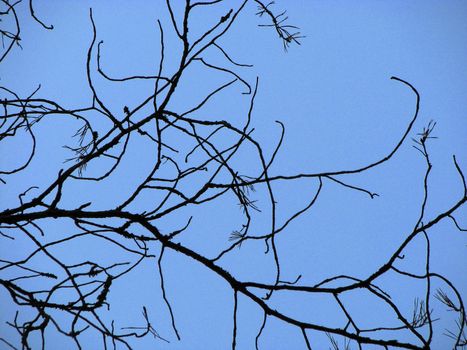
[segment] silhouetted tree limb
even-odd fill
[[[332,276],[313,285],[300,284],[301,274],[288,279],[280,270],[284,259],[275,239],[292,222],[312,209],[328,186],[338,186],[376,198],[379,194],[352,183],[352,175],[363,173],[390,161],[411,135],[420,110],[420,94],[412,84],[398,77],[390,78],[414,94],[414,112],[393,148],[356,168],[286,174],[273,172],[271,167],[284,139],[285,125],[277,120],[281,134],[269,156],[255,136],[252,125],[256,95],[261,86],[258,79],[252,83],[242,76],[241,70],[252,66],[236,62],[219,41],[248,6],[258,6],[257,15],[268,18],[276,31],[286,50],[303,37],[297,27],[287,24],[285,12],[274,14],[271,3],[244,0],[238,7],[227,9],[204,33],[189,37],[193,10],[202,11],[222,1],[186,2],[182,16],[176,15],[169,0],[166,1],[172,28],[166,28],[158,21],[160,53],[157,75],[133,75],[116,78],[103,71],[101,59],[103,41],[98,41],[97,26],[90,9],[91,37],[86,60],[86,78],[92,97],[88,105],[71,108],[51,99],[35,97],[39,92],[39,87],[25,98],[6,87],[2,87],[2,120],[0,126],[0,142],[26,135],[32,143],[27,158],[18,157],[13,168],[0,169],[1,186],[9,186],[9,176],[25,171],[37,155],[37,126],[48,118],[57,123],[72,121],[79,124],[73,139],[65,147],[71,154],[54,178],[45,186],[32,185],[18,192],[18,200],[0,213],[0,240],[26,239],[34,247],[19,260],[0,259],[0,283],[18,309],[16,317],[8,323],[20,335],[22,349],[31,349],[31,338],[38,333],[44,349],[49,329],[69,338],[78,349],[85,348],[80,335],[94,331],[102,337],[103,346],[132,348],[131,339],[150,335],[166,343],[173,336],[159,335],[145,306],[142,312],[144,326],[130,326],[118,329],[105,317],[113,285],[146,260],[153,259],[158,268],[161,292],[175,337],[179,340],[184,336],[178,326],[170,289],[165,286],[164,252],[168,250],[191,259],[223,280],[232,289],[232,349],[237,347],[239,297],[246,297],[262,311],[263,318],[255,339],[256,350],[261,348],[261,337],[271,317],[295,327],[306,349],[313,349],[313,340],[307,331],[316,331],[327,335],[333,349],[339,349],[338,336],[344,338],[344,348],[369,344],[383,348],[430,349],[434,333],[433,298],[437,299],[458,316],[457,329],[447,331],[457,350],[466,347],[466,316],[462,296],[450,280],[431,268],[429,230],[445,219],[451,220],[459,231],[465,231],[454,216],[467,200],[467,186],[461,166],[453,156],[453,165],[463,186],[457,200],[436,216],[428,217],[426,211],[429,200],[432,163],[429,150],[435,124],[431,122],[413,140],[425,163],[422,201],[413,227],[385,262],[364,278],[347,275]],[[184,233],[193,225],[193,216],[181,218],[178,224],[166,231],[160,228],[160,220],[184,208],[219,202],[231,194],[242,210],[243,220],[229,238],[228,246],[209,256],[189,247],[183,240]],[[96,209],[91,194],[88,201],[72,207],[63,199],[73,184],[82,181],[98,183],[116,176],[131,146],[130,139],[142,137],[153,147],[146,151],[153,156],[151,167],[139,183],[129,183],[128,196],[104,208]],[[345,322],[339,326],[324,325],[289,316],[286,310],[276,310],[270,301],[279,293],[326,294],[336,303]],[[266,253],[272,255],[274,277],[269,283],[242,280],[221,263],[226,256],[254,241],[264,241]],[[123,106],[119,113],[113,112],[94,82],[93,62],[97,63],[97,73],[111,83],[121,84],[131,80],[149,80],[154,82],[153,89],[135,106]],[[200,101],[184,110],[171,104],[175,92],[185,81],[181,78],[193,64],[226,77],[225,83],[206,93]],[[199,112],[217,95],[239,84],[249,100],[244,122],[224,120],[222,116],[202,119]],[[361,325],[342,297],[358,290],[364,291],[392,310],[392,325],[376,324],[369,329]],[[303,207],[281,219],[277,216],[277,199],[272,184],[307,179],[316,186]],[[111,264],[86,258],[77,263],[53,253],[57,247],[71,247],[85,237],[122,251]],[[404,310],[379,283],[381,278],[388,275],[425,281],[424,299],[415,299],[413,310]],[[396,264],[405,256],[407,246],[420,236],[426,244],[423,275],[404,270]],[[17,27],[12,31],[1,29],[1,36],[9,40],[0,62],[19,41],[20,27],[14,4],[4,0],[1,16],[13,16]],[[236,167],[234,159],[248,146],[256,162],[245,175]],[[170,73],[166,64],[165,50],[168,44],[181,46],[176,70]],[[268,210],[269,228],[263,233],[251,229],[255,212]],[[52,235],[48,223],[58,221],[68,228],[59,235]],[[44,271],[33,263],[39,257],[53,264],[53,271]],[[204,55],[211,51],[221,53],[222,64],[210,62]],[[176,34],[177,42],[169,44],[163,32],[170,30]],[[260,206],[252,196],[257,189],[266,193]],[[160,194],[153,204],[143,200],[144,193]],[[412,342],[403,340],[397,331],[407,331],[414,337]],[[30,14],[43,28],[52,29],[36,17],[30,0]],[[17,345],[1,336],[1,342],[12,349]],[[444,286],[435,292],[432,282],[436,280]],[[383,336],[385,331],[395,332],[393,340]],[[102,164],[97,171],[90,168],[97,163]]]

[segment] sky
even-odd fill
[[[275,1],[274,11],[287,10],[290,24],[298,26],[304,37],[285,52],[273,28],[257,27],[268,19],[255,17],[256,5],[249,3],[229,32],[219,42],[237,61],[254,65],[234,70],[252,85],[260,78],[252,118],[253,134],[270,156],[281,136],[277,119],[285,125],[285,139],[270,172],[286,175],[357,168],[382,158],[394,148],[414,114],[416,98],[410,88],[390,78],[394,76],[409,82],[421,93],[420,115],[408,138],[391,160],[365,173],[337,178],[380,194],[375,199],[326,180],[317,204],[277,236],[283,278],[291,281],[301,274],[300,285],[314,284],[330,276],[345,274],[365,278],[383,264],[411,231],[418,218],[423,195],[424,160],[411,141],[432,120],[437,123],[428,146],[432,167],[425,221],[446,210],[462,196],[462,184],[453,162],[454,154],[462,170],[467,172],[467,69],[467,3],[463,1]],[[83,1],[39,1],[34,1],[35,13],[44,23],[55,25],[49,32],[30,18],[26,1],[16,8],[21,21],[21,42],[0,65],[0,84],[25,97],[42,84],[37,96],[56,100],[70,108],[89,104],[92,96],[86,81],[86,54],[93,35],[88,10],[92,7],[98,40],[102,40],[102,65],[108,75],[156,74],[159,55],[158,18],[163,23],[166,42],[166,72],[174,70],[180,50],[163,1]],[[142,323],[141,310],[146,305],[157,332],[171,343],[149,337],[134,342],[135,349],[230,349],[232,333],[233,293],[224,281],[191,260],[167,250],[163,260],[166,288],[182,339],[177,341],[162,297],[156,261],[150,258],[115,285],[108,299],[112,306],[108,317],[116,320],[117,328]],[[78,122],[68,119],[49,118],[39,125],[37,156],[26,171],[8,178],[0,191],[1,210],[18,205],[18,194],[33,185],[44,188],[64,165],[71,152],[61,146],[73,144]],[[191,215],[194,221],[179,241],[209,257],[228,245],[229,234],[242,225],[242,213],[232,195],[202,207],[186,207],[158,223],[163,231],[183,226]],[[94,210],[106,208],[121,200],[147,171],[154,153],[143,140],[133,141],[121,166],[112,178],[101,183],[74,182],[66,188],[62,205],[71,208],[92,200]],[[465,298],[467,294],[467,238],[448,219],[428,231],[431,244],[431,268],[451,279]],[[277,294],[271,298],[271,305],[308,321],[345,326],[339,307],[329,297]],[[273,283],[272,256],[264,254],[264,242],[249,243],[222,259],[220,264],[240,279]],[[206,94],[232,77],[208,73],[198,65],[188,71],[168,108],[183,112],[202,100]],[[195,116],[208,119],[226,119],[237,125],[243,125],[251,96],[242,94],[247,87],[238,82],[214,98]],[[108,83],[94,74],[98,91],[112,112],[122,115],[123,106],[135,107],[153,89],[152,82]],[[310,200],[318,188],[317,179],[274,182],[279,223]],[[260,341],[260,349],[306,349],[300,331],[270,317]],[[244,296],[238,296],[238,349],[251,349],[262,320],[262,311]],[[370,327],[375,321],[392,322],[387,310],[365,293],[353,293],[343,298],[354,311],[359,323]],[[424,284],[391,273],[381,281],[410,316],[414,298],[423,296]],[[55,252],[66,260],[81,261],[95,255],[104,261],[114,261],[116,252],[100,241],[82,240]],[[432,349],[449,349],[453,343],[443,330],[455,328],[454,317],[439,303],[433,301],[435,316],[444,318],[436,323]],[[19,137],[0,145],[0,166],[6,169],[28,153],[29,139]],[[409,271],[423,273],[426,245],[420,236],[407,247],[404,260],[398,266]],[[227,1],[210,11],[198,9],[193,18],[192,35],[201,32],[239,1]],[[258,235],[267,231],[270,221],[265,189],[259,186],[253,196],[262,212],[255,213],[251,231]],[[0,293],[0,335],[14,343],[16,335],[4,322],[13,318],[16,308],[3,289]],[[20,257],[31,249],[28,241],[19,237],[14,241],[0,240],[0,257]],[[247,147],[233,161],[240,173],[250,174],[258,170],[257,160]],[[69,224],[61,221],[45,223],[51,238],[73,233]],[[325,335],[308,332],[312,349],[326,349],[331,346]],[[146,192],[132,210],[140,211],[151,206],[157,196]],[[51,331],[47,342],[51,348],[67,348],[67,340]],[[82,336],[87,348],[94,350],[97,339],[91,334]],[[454,214],[460,225],[467,226],[465,207]],[[91,165],[87,171],[98,174],[107,164]],[[92,120],[100,131],[108,127],[103,120]],[[187,191],[197,189],[197,181],[185,184]],[[206,59],[221,63],[219,56],[206,54]],[[181,3],[174,1],[175,15],[179,14]],[[48,268],[49,261],[34,262]],[[189,147],[181,137],[179,147]],[[401,339],[414,340],[405,334]]]

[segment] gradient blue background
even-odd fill
[[[256,75],[261,78],[253,118],[254,134],[270,155],[281,133],[275,119],[286,125],[286,138],[271,172],[286,174],[354,168],[378,160],[392,149],[410,121],[415,107],[415,97],[408,88],[388,78],[395,75],[413,84],[421,94],[420,117],[411,134],[412,138],[431,120],[436,120],[435,139],[428,144],[433,165],[426,222],[461,198],[462,187],[451,158],[455,154],[463,171],[467,171],[466,143],[467,83],[467,2],[459,1],[278,1],[274,10],[287,9],[291,23],[299,26],[306,37],[286,53],[272,28],[256,28],[267,20],[255,17],[256,5],[249,4],[229,33],[220,42],[238,61],[253,64],[254,68],[235,70],[253,84]],[[174,70],[180,48],[168,21],[168,14],[163,1],[40,1],[35,1],[36,14],[46,23],[54,24],[54,31],[45,31],[29,17],[25,3],[17,7],[22,24],[22,50],[16,48],[1,66],[1,84],[25,97],[42,83],[38,96],[57,100],[69,108],[89,104],[91,97],[85,74],[86,53],[93,34],[87,10],[92,6],[99,40],[103,40],[102,63],[108,75],[155,74],[158,65],[159,41],[156,20],[160,18],[165,28],[167,52],[167,73]],[[339,178],[381,194],[376,200],[326,181],[321,197],[314,208],[277,237],[284,279],[292,280],[302,273],[301,284],[312,284],[332,275],[349,274],[364,278],[385,262],[416,224],[423,194],[424,161],[409,139],[391,161],[364,174]],[[154,260],[149,260],[115,285],[110,297],[112,308],[109,317],[115,318],[117,327],[142,324],[141,307],[146,304],[155,328],[170,344],[148,337],[134,344],[136,349],[226,349],[231,346],[233,294],[227,284],[195,263],[168,251],[163,262],[168,293],[183,341],[177,343],[159,287],[159,277]],[[28,171],[10,177],[1,190],[1,208],[14,206],[18,194],[31,185],[46,186],[71,154],[63,148],[77,129],[78,123],[49,118],[40,126],[38,155]],[[227,245],[230,232],[241,225],[241,211],[231,196],[225,200],[199,209],[187,208],[159,224],[168,230],[181,226],[194,214],[194,222],[181,239],[187,245],[210,256]],[[103,184],[75,183],[66,190],[63,202],[71,208],[92,199],[94,209],[104,208],[125,196],[148,169],[152,149],[141,141],[135,141],[116,176]],[[458,231],[448,219],[429,232],[432,245],[432,270],[446,274],[466,297],[466,234]],[[277,293],[271,303],[293,315],[335,326],[345,326],[343,315],[329,296],[307,297]],[[273,281],[272,256],[263,254],[264,243],[251,243],[222,260],[222,264],[243,280]],[[187,110],[212,89],[231,78],[216,74],[207,74],[198,67],[190,70],[170,106],[177,111]],[[249,101],[240,83],[215,98],[198,117],[218,119],[222,117],[242,126]],[[120,115],[123,105],[134,106],[150,93],[153,84],[148,82],[114,85],[96,77],[96,86],[111,110]],[[274,183],[278,203],[279,223],[309,200],[317,187],[316,179]],[[262,349],[300,349],[305,347],[299,330],[269,318],[260,343]],[[251,349],[262,319],[261,311],[240,295],[238,349]],[[364,294],[353,293],[344,298],[363,327],[379,320],[390,322],[386,309]],[[424,296],[424,285],[390,274],[380,282],[405,306],[406,314],[410,315],[414,296]],[[109,261],[115,258],[112,248],[86,240],[56,253],[75,261],[92,254]],[[435,316],[445,318],[435,324],[434,350],[452,348],[452,340],[442,334],[444,328],[455,329],[454,316],[445,312],[445,307],[434,300]],[[422,273],[425,243],[420,237],[409,246],[401,268]],[[15,334],[3,321],[13,319],[15,309],[5,292],[0,290],[0,334],[13,342]],[[2,169],[27,153],[27,138],[0,147]],[[200,31],[218,19],[234,1],[205,14],[199,9],[194,17],[193,32]],[[21,256],[31,247],[19,238],[14,242],[1,240],[0,256]],[[254,233],[267,232],[267,204],[261,207],[264,192],[259,188],[255,196],[263,212],[255,217]],[[312,349],[328,349],[326,336],[309,332]],[[236,165],[247,172],[255,162],[247,148]],[[63,338],[51,331],[48,343],[55,348],[68,348]],[[83,340],[89,349],[102,348],[92,333]],[[50,232],[60,234],[70,229],[66,224],[50,224]],[[465,207],[455,214],[461,224],[467,225]],[[140,208],[152,204],[150,195],[145,195]],[[95,121],[105,129],[104,122]]]

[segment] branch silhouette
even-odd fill
[[[430,122],[413,140],[425,164],[423,183],[423,199],[413,229],[405,233],[405,239],[389,254],[389,258],[365,278],[348,275],[332,276],[312,285],[302,284],[301,275],[287,279],[282,270],[284,259],[276,239],[293,222],[313,209],[328,186],[337,186],[374,198],[379,194],[352,183],[352,176],[363,173],[387,163],[410,139],[419,114],[421,97],[416,87],[402,78],[392,76],[390,80],[413,93],[413,113],[391,149],[356,168],[286,174],[277,172],[272,166],[285,138],[286,125],[277,120],[281,135],[270,155],[255,137],[253,125],[256,97],[261,88],[260,78],[250,82],[244,73],[251,65],[238,62],[221,41],[242,13],[257,6],[257,15],[272,22],[260,25],[274,28],[286,50],[304,38],[298,27],[288,24],[286,13],[274,13],[273,3],[245,0],[236,7],[227,9],[204,32],[196,34],[193,14],[219,5],[222,1],[186,2],[182,13],[177,13],[170,2],[166,0],[170,27],[158,22],[160,55],[155,75],[134,75],[115,77],[105,72],[103,42],[98,40],[98,22],[89,11],[90,42],[86,56],[86,78],[91,98],[88,105],[69,107],[51,98],[35,97],[40,94],[39,88],[26,98],[2,85],[2,118],[0,126],[0,143],[21,137],[29,140],[30,149],[26,158],[16,157],[13,167],[0,169],[0,185],[6,188],[12,175],[26,171],[35,159],[41,157],[37,136],[46,120],[78,126],[74,135],[64,147],[69,156],[49,183],[34,183],[17,193],[18,200],[0,213],[0,241],[27,241],[31,247],[17,259],[0,258],[0,284],[18,311],[8,323],[20,336],[20,345],[0,335],[1,342],[11,348],[32,349],[32,339],[38,335],[44,347],[55,346],[46,341],[51,331],[59,333],[78,349],[84,349],[83,334],[96,333],[103,340],[103,349],[111,346],[132,349],[134,339],[150,335],[166,344],[183,338],[170,288],[165,283],[167,251],[187,257],[225,282],[232,291],[232,349],[237,348],[240,326],[241,298],[249,299],[264,316],[255,339],[256,349],[261,349],[262,336],[272,318],[296,328],[306,350],[313,347],[312,330],[324,334],[334,349],[347,348],[363,348],[368,343],[386,349],[430,349],[438,315],[433,314],[434,298],[458,315],[457,329],[447,331],[457,350],[466,347],[466,313],[461,294],[453,283],[430,265],[430,230],[444,220],[460,232],[466,231],[457,213],[467,200],[467,188],[461,164],[453,156],[453,165],[463,186],[457,200],[433,217],[428,216],[425,209],[429,201],[432,162],[429,149],[436,123]],[[161,293],[173,334],[161,334],[151,320],[152,311],[145,306],[142,311],[142,324],[117,329],[107,316],[113,287],[144,262],[153,260],[159,271]],[[233,196],[241,210],[241,221],[220,250],[208,254],[191,247],[184,238],[195,224],[197,214],[179,214],[184,209],[219,203]],[[90,192],[88,200],[72,205],[66,199],[73,187],[81,183],[102,184],[121,175],[135,139],[141,139],[151,145],[147,151],[153,158],[140,180],[129,182],[126,194],[105,207],[95,204],[96,198]],[[339,310],[344,321],[339,327],[315,323],[289,315],[286,309],[277,309],[273,302],[278,293],[305,293],[311,297],[327,294]],[[257,241],[264,242],[266,254],[272,256],[272,277],[269,282],[241,280],[227,266],[224,259],[247,245]],[[177,91],[190,83],[184,78],[193,66],[223,77],[225,81],[191,106],[180,107],[173,103]],[[131,81],[151,81],[152,89],[135,106],[125,105],[115,112],[96,84],[98,75],[110,84],[126,84]],[[344,297],[356,291],[363,292],[391,310],[392,325],[375,324],[370,328],[360,324]],[[314,192],[306,192],[306,205],[285,217],[278,215],[275,185],[284,181],[297,182],[304,179],[316,186]],[[415,299],[412,310],[405,310],[378,282],[384,277],[425,281],[424,299]],[[239,86],[248,101],[243,123],[237,118],[230,120],[220,115],[205,117],[207,108],[218,96]],[[83,255],[79,263],[58,251],[74,249],[82,239],[90,239],[94,245],[111,246],[120,253],[111,263]],[[407,254],[407,246],[417,238],[423,238],[426,246],[423,275],[404,270],[396,264]],[[1,30],[1,35],[9,41],[1,56],[1,62],[20,41],[20,27],[16,11],[19,4],[3,0],[2,16],[12,16],[15,30]],[[242,152],[248,152],[255,160],[246,174],[237,164]],[[259,232],[252,226],[258,212],[267,216],[269,222],[267,231]],[[166,49],[173,46],[180,47],[175,69],[167,63]],[[158,224],[172,215],[178,215],[178,223],[169,229]],[[30,0],[30,15],[44,28],[53,29],[37,18]],[[65,225],[62,233],[55,233],[52,222]],[[51,270],[43,270],[36,261],[47,261]],[[440,282],[444,287],[434,290],[433,281]],[[217,55],[221,61],[212,62],[209,55]],[[401,332],[408,332],[412,340],[403,337]]]

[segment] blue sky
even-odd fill
[[[467,2],[458,1],[276,1],[275,12],[286,8],[291,24],[298,25],[305,38],[285,52],[273,29],[256,27],[268,20],[255,16],[256,6],[250,3],[220,43],[237,60],[254,66],[235,70],[252,85],[258,75],[259,83],[252,122],[255,136],[269,156],[280,138],[279,120],[285,124],[285,139],[270,173],[287,175],[356,168],[383,158],[396,145],[413,115],[416,96],[404,85],[389,78],[394,75],[413,84],[421,95],[420,116],[409,136],[414,137],[433,119],[437,124],[429,148],[432,165],[425,221],[448,209],[462,194],[462,185],[452,160],[454,153],[462,170],[467,171],[467,69]],[[93,8],[98,40],[103,40],[102,65],[109,75],[155,74],[159,56],[157,18],[166,29],[166,72],[174,70],[180,50],[163,1],[114,1],[35,1],[36,13],[44,22],[54,24],[54,31],[45,31],[29,17],[27,4],[17,5],[22,24],[22,50],[16,48],[1,65],[1,84],[25,97],[41,84],[38,96],[57,100],[68,108],[89,104],[92,96],[86,83],[86,52],[92,38],[89,7]],[[302,274],[301,284],[313,284],[333,275],[346,274],[364,278],[383,264],[411,231],[417,220],[423,195],[424,160],[409,138],[390,161],[363,174],[338,178],[380,194],[375,199],[327,181],[316,205],[277,237],[284,280],[292,280]],[[109,298],[112,308],[108,315],[116,320],[118,328],[142,322],[141,307],[146,304],[156,329],[170,344],[148,337],[134,344],[137,349],[226,349],[231,346],[233,293],[225,282],[195,262],[167,250],[163,262],[166,286],[182,339],[177,342],[161,295],[156,260],[149,260],[116,284]],[[194,221],[180,242],[210,257],[227,245],[230,232],[241,227],[242,212],[232,196],[200,208],[186,208],[157,223],[163,231],[182,226],[191,215]],[[26,172],[10,177],[1,190],[1,206],[6,209],[17,204],[17,194],[32,185],[43,187],[54,178],[70,153],[61,146],[70,144],[78,122],[49,118],[40,125],[37,156]],[[76,181],[68,186],[62,202],[70,208],[92,200],[94,210],[106,208],[125,197],[133,184],[148,172],[153,153],[142,140],[132,142],[121,167],[110,180],[97,184]],[[455,283],[464,297],[467,293],[465,232],[458,232],[450,220],[444,220],[428,232],[432,245],[431,266]],[[309,321],[345,326],[345,321],[331,297],[274,294],[270,304]],[[252,242],[226,256],[220,264],[243,280],[273,281],[272,256],[264,254],[264,243]],[[214,88],[231,79],[224,75],[207,73],[198,66],[188,71],[168,108],[178,111],[188,110]],[[209,103],[196,117],[210,119],[226,119],[239,126],[244,123],[250,96],[242,94],[246,86],[237,83]],[[274,183],[279,223],[308,202],[318,188],[316,178]],[[151,81],[116,85],[104,81],[95,74],[97,89],[112,111],[121,115],[123,106],[135,107],[152,89]],[[300,331],[270,318],[260,342],[262,349],[305,349]],[[239,296],[238,349],[254,348],[254,340],[262,320],[262,312],[244,296]],[[345,299],[361,323],[370,327],[373,321],[392,322],[386,309],[366,295],[355,293]],[[393,274],[380,281],[410,313],[414,298],[424,294],[424,286]],[[115,258],[115,251],[97,241],[84,240],[55,252],[64,258],[79,260],[93,255],[109,262]],[[434,301],[435,315],[444,318],[435,324],[434,350],[452,348],[452,340],[443,335],[443,329],[455,327],[453,317]],[[400,268],[421,273],[425,257],[424,241],[420,236],[408,246]],[[0,147],[2,169],[28,153],[28,140],[20,138]],[[270,224],[265,189],[260,187],[254,195],[262,212],[255,215],[251,230],[257,234],[266,232]],[[211,11],[197,10],[193,18],[193,36],[223,15],[230,2]],[[0,334],[14,341],[14,333],[3,321],[14,317],[15,308],[4,291],[0,291],[0,301],[6,311],[1,315]],[[252,150],[245,148],[233,162],[240,172],[251,173],[258,169]],[[19,239],[13,242],[1,241],[0,256],[20,256],[30,248],[27,241]],[[312,349],[326,349],[330,346],[325,335],[309,332]],[[46,224],[52,236],[71,233],[72,227],[62,222]],[[132,210],[144,210],[152,205],[155,196],[146,193]],[[49,345],[64,347],[66,340],[51,331]],[[464,207],[454,215],[463,226],[467,225]],[[96,340],[91,333],[82,342],[92,349]],[[105,164],[90,166],[88,172],[99,172]],[[100,131],[108,127],[104,121],[94,120]],[[197,182],[186,184],[188,190],[195,190]],[[206,59],[219,62],[219,57],[206,55]],[[181,138],[180,147],[188,147]],[[404,334],[403,340],[414,340]]]

